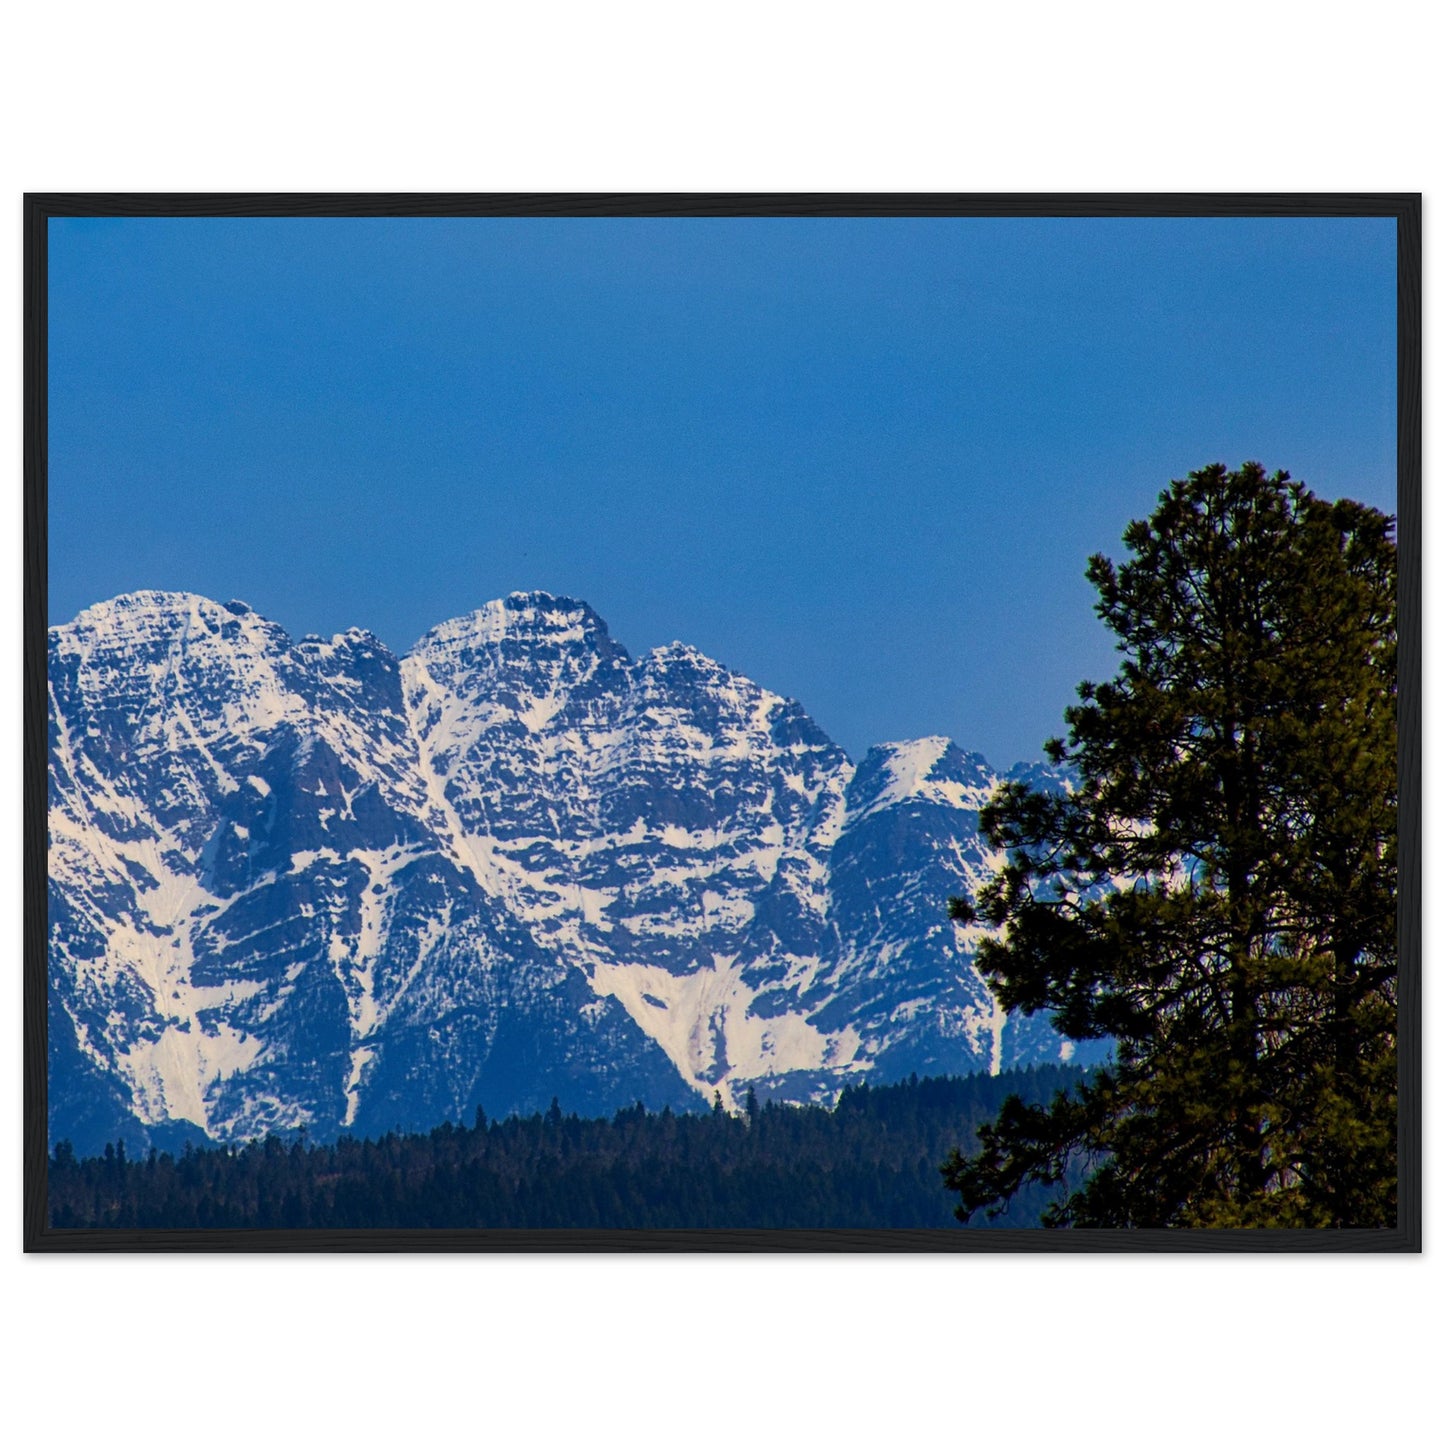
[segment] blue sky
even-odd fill
[[[1216,460],[1285,468],[1320,492],[1395,510],[1394,223],[1386,220],[617,220],[51,220],[50,225],[50,621],[120,592],[152,586],[244,599],[297,635],[364,625],[400,652],[430,626],[513,590],[537,587],[589,600],[632,652],[680,638],[802,704],[856,758],[872,742],[944,732],[1000,765],[1038,755],[1082,678],[1109,676],[1116,662],[1082,573],[1092,551],[1121,555],[1120,534],[1172,478]]]

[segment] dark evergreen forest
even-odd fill
[[[749,1103],[742,1113],[649,1113],[640,1103],[608,1119],[583,1119],[560,1111],[489,1121],[480,1112],[470,1127],[447,1123],[424,1135],[391,1135],[316,1145],[299,1136],[129,1158],[123,1145],[109,1145],[102,1157],[80,1159],[68,1144],[59,1143],[49,1165],[49,1211],[54,1228],[709,1228],[956,1228],[955,1199],[945,1188],[939,1165],[955,1147],[967,1152],[1010,1094],[1040,1106],[1082,1081],[1083,1071],[1053,1065],[1003,1075],[916,1079],[890,1086],[846,1089],[835,1108]],[[1060,1191],[1037,1185],[1021,1190],[1004,1213],[974,1227],[1032,1227]]]

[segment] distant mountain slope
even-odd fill
[[[1068,1057],[1044,1019],[1006,1022],[971,964],[973,939],[946,920],[947,895],[975,887],[995,865],[976,833],[977,810],[999,777],[942,737],[873,748],[856,768],[801,709],[680,643],[631,658],[587,605],[541,593],[516,594],[433,629],[401,660],[364,631],[296,641],[241,603],[145,591],[96,605],[50,633],[50,1132],[84,1150],[114,1137],[239,1139],[302,1125],[321,1139],[348,1127],[370,1133],[549,1104],[596,1115],[640,1099],[652,1107],[738,1102],[750,1084],[761,1097],[830,1101],[847,1082],[986,1070]]]

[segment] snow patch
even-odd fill
[[[190,1022],[165,1028],[155,1040],[136,1039],[126,1051],[117,1055],[117,1064],[132,1086],[137,1115],[146,1123],[159,1123],[169,1119],[184,1119],[209,1132],[207,1096],[211,1086],[251,1067],[262,1051],[262,1041],[222,1023],[212,1034]]]
[[[737,956],[713,954],[712,966],[679,976],[655,965],[598,963],[590,979],[597,995],[616,998],[645,1033],[659,1044],[685,1080],[707,1100],[716,1089],[729,1109],[737,1106],[737,1091],[745,1081],[800,1069],[845,1068],[855,1063],[862,1040],[850,1026],[836,1035],[825,1034],[799,1012],[763,1018],[748,1012],[756,993],[745,980]]]

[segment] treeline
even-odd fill
[[[327,1229],[406,1228],[863,1228],[958,1228],[939,1167],[955,1145],[967,1151],[1010,1094],[1040,1105],[1082,1080],[1082,1071],[1056,1065],[989,1077],[916,1079],[889,1086],[848,1088],[834,1108],[749,1103],[742,1113],[649,1113],[640,1103],[608,1119],[583,1119],[554,1107],[546,1113],[489,1122],[479,1110],[472,1127],[444,1124],[425,1135],[390,1135],[318,1145],[297,1137],[128,1158],[123,1145],[109,1145],[102,1157],[79,1159],[67,1143],[58,1144],[48,1167],[51,1227]],[[1030,1228],[1057,1192],[1033,1186],[1019,1193],[1006,1214],[980,1225]]]

